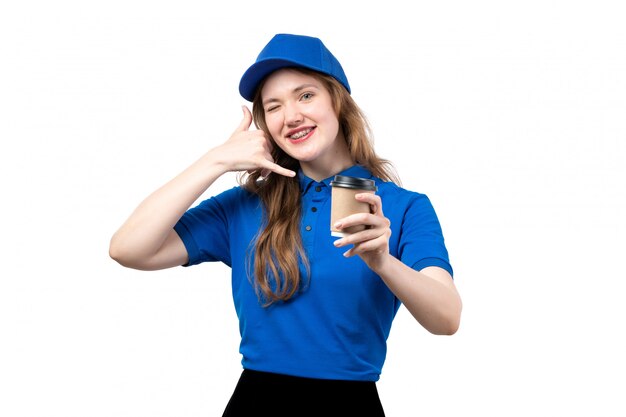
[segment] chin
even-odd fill
[[[318,160],[318,155],[294,154],[290,156],[294,157],[293,158],[301,162],[309,163],[315,161],[317,158]]]
[[[283,149],[289,156],[299,161],[306,162],[310,162],[316,160],[320,156],[318,152],[314,151],[308,151],[300,149],[292,149],[286,148],[288,149]]]

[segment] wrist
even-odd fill
[[[235,170],[230,166],[228,158],[224,156],[224,152],[220,152],[219,147],[209,150],[200,160],[199,162],[206,172],[207,168],[211,174],[218,176],[230,171]]]
[[[388,274],[390,270],[393,266],[393,262],[398,260],[388,252],[385,253],[380,255],[373,259],[371,259],[368,265],[373,272],[382,277]]]

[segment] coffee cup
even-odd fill
[[[366,225],[355,225],[338,230],[334,228],[334,224],[340,219],[356,213],[370,213],[370,204],[356,200],[355,195],[361,193],[375,193],[377,190],[374,180],[340,175],[336,175],[330,184],[332,188],[331,197],[331,220],[330,227],[331,235],[337,237],[342,237],[365,229]]]

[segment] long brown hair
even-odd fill
[[[254,242],[254,260],[253,283],[257,294],[266,307],[276,302],[289,300],[295,293],[306,285],[302,278],[308,280],[309,274],[308,260],[302,244],[300,231],[301,209],[301,192],[298,178],[273,174],[262,181],[260,170],[244,174],[238,179],[244,188],[258,195],[263,205],[264,219]],[[313,71],[297,68],[300,72],[314,77],[320,81],[330,94],[335,112],[347,143],[352,160],[369,170],[376,177],[399,184],[400,181],[390,161],[378,157],[374,150],[373,139],[369,124],[364,114],[344,87],[332,77]],[[264,110],[261,101],[262,84],[258,87],[253,103],[253,116],[255,125],[266,133],[267,137],[271,138],[265,120]],[[273,142],[272,157],[277,164],[297,172],[300,167],[300,162],[287,154]],[[300,271],[301,263],[304,267],[305,271]]]

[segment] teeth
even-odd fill
[[[303,137],[307,135],[312,129],[308,129],[301,131],[290,136],[291,139],[298,139]]]

